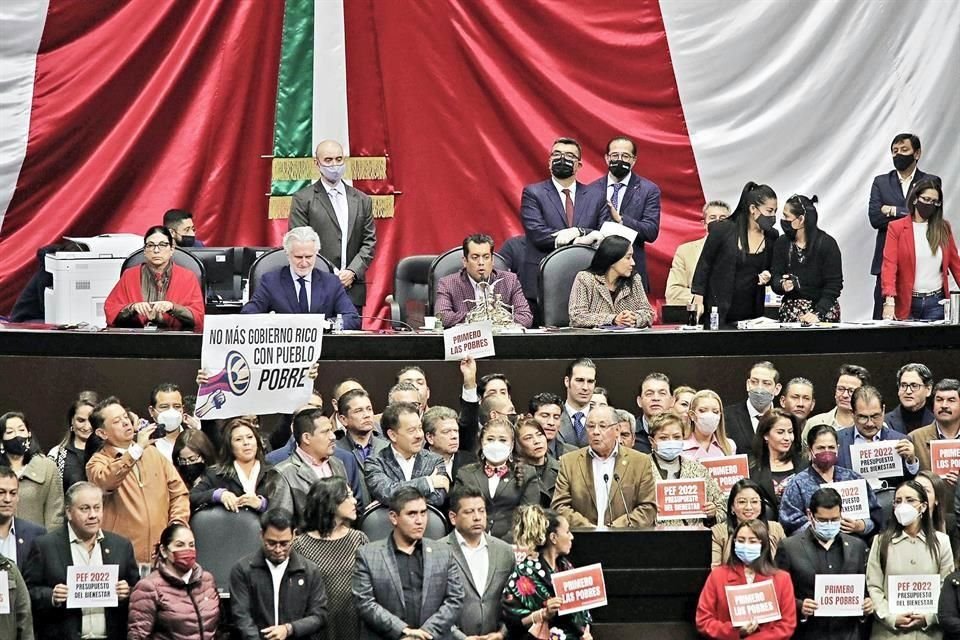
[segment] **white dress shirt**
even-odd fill
[[[252,468],[249,476],[246,474],[238,463],[234,461],[233,465],[240,483],[243,488],[244,494],[257,495],[257,491],[256,486],[260,471],[260,465],[259,461],[255,462]]]
[[[322,181],[324,187],[330,200],[334,210],[341,233],[340,236],[340,260],[339,269],[346,269],[346,251],[348,235],[348,210],[345,190],[343,180],[339,180],[335,185],[329,185],[326,181]]]
[[[748,412],[751,422],[754,433],[758,430],[758,424],[759,420],[763,413],[756,410],[753,406],[749,400],[746,403]]]
[[[930,293],[943,288],[942,279],[942,248],[938,247],[936,253],[931,252],[927,238],[928,222],[913,222],[913,232],[915,248],[916,264],[915,278],[913,288],[913,293]]]
[[[269,559],[266,559],[267,566],[271,574],[273,589],[273,593],[274,625],[279,625],[279,603],[280,591],[282,583],[282,579],[289,562],[289,555],[288,558],[278,565],[274,565]]]
[[[400,467],[406,481],[412,480],[412,475],[416,459],[416,453],[408,459],[403,456],[396,448],[391,445],[391,449]]]
[[[14,519],[11,517],[10,525],[10,529],[7,536],[4,538],[0,537],[0,554],[10,559],[15,564],[17,564],[17,544]]]
[[[916,166],[913,172],[905,178],[902,177],[898,171],[898,178],[900,182],[901,189],[904,197],[906,199],[909,193],[910,185],[914,178],[916,170]]]
[[[104,564],[102,559],[101,542],[104,537],[102,531],[98,531],[93,549],[88,552],[85,545],[76,534],[69,523],[67,523],[71,554],[72,566],[100,566]],[[103,608],[82,608],[81,638],[107,638],[105,612]]]
[[[616,181],[608,172],[607,177],[606,197],[608,202],[613,202],[614,190],[614,185],[619,184],[623,185],[619,190],[616,206],[618,213],[622,207],[623,199],[631,176],[630,172],[625,176],[623,180]]]
[[[308,310],[310,309],[312,300],[312,286],[311,281],[312,271],[305,276],[304,275],[307,303]],[[299,301],[300,287],[299,277],[293,269],[292,269],[290,271],[294,285],[294,289]]]
[[[563,192],[564,189],[569,189],[571,200],[575,207],[576,195],[576,190],[577,184],[575,180],[569,187],[565,187],[558,182],[555,178],[551,178],[552,183],[557,190],[561,201],[561,205],[565,208],[565,200],[566,196]]]
[[[471,547],[465,539],[459,532],[455,530],[455,537],[465,558],[470,571],[473,582],[478,592],[483,594],[485,589],[489,571],[489,556],[486,535],[482,535],[479,543],[477,547]]]
[[[592,448],[588,448],[588,454],[591,459],[597,509],[597,528],[606,526],[605,518],[609,497],[610,484],[613,480],[619,447],[619,442],[608,457],[602,459]],[[604,476],[608,478],[604,483]]]

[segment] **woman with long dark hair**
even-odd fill
[[[751,520],[761,520],[767,524],[772,553],[775,554],[779,543],[786,535],[781,525],[775,521],[767,521],[766,509],[771,504],[759,484],[748,478],[743,478],[734,484],[727,500],[726,517],[711,528],[712,538],[712,553],[711,566],[716,567],[728,560],[732,551],[730,532],[735,530],[742,523]]]
[[[351,586],[356,564],[356,550],[370,541],[366,534],[350,528],[357,518],[357,501],[344,479],[337,475],[317,480],[308,492],[304,516],[303,533],[295,538],[293,548],[305,558],[318,566],[326,589],[328,622],[319,637],[331,640],[353,640],[359,637],[359,623],[352,597]]]
[[[217,464],[217,456],[213,445],[210,440],[202,431],[194,429],[183,429],[175,441],[172,452],[173,463],[178,472],[188,489],[192,489],[202,478],[207,469]]]
[[[268,504],[267,496],[271,495],[276,474],[273,468],[266,463],[262,441],[258,427],[246,417],[230,418],[223,426],[223,439],[219,463],[207,469],[190,491],[190,503],[194,511],[220,504],[229,511],[236,512],[243,508],[262,513],[267,510]]]
[[[915,184],[907,197],[907,216],[891,222],[887,227],[887,238],[884,246],[881,276],[881,286],[884,299],[882,318],[888,319],[943,320],[944,312],[941,302],[949,291],[949,274],[953,275],[954,280],[960,282],[960,258],[949,222],[944,218],[942,185],[938,180],[924,179]]]
[[[63,523],[64,492],[61,479],[54,461],[42,454],[24,414],[19,412],[8,412],[0,416],[0,464],[9,467],[19,479],[19,502],[15,515],[50,530],[59,526]]]
[[[869,594],[875,606],[876,621],[873,627],[872,639],[885,640],[889,638],[916,640],[924,638],[939,638],[943,635],[936,623],[936,613],[890,613],[890,604],[893,594],[888,593],[888,577],[899,575],[936,575],[941,582],[955,569],[949,538],[946,534],[936,531],[926,491],[923,486],[912,480],[907,480],[897,488],[894,500],[894,515],[881,535],[874,538],[868,558],[866,580]]]
[[[842,261],[840,249],[835,239],[818,227],[817,196],[793,195],[785,202],[781,224],[784,234],[776,240],[773,251],[771,287],[775,293],[783,296],[779,312],[780,322],[800,322],[811,324],[818,322],[836,322],[840,320],[840,309],[838,301],[843,285]]]
[[[68,429],[60,443],[51,449],[48,455],[55,463],[62,482],[64,492],[75,483],[86,480],[85,464],[85,449],[88,438],[93,434],[93,428],[89,418],[98,401],[98,396],[93,392],[88,391],[80,393],[70,406],[67,413],[67,419]]]
[[[753,444],[752,458],[750,462],[750,477],[760,485],[773,506],[778,509],[783,491],[790,479],[804,467],[800,444],[800,431],[797,419],[794,415],[782,409],[773,408],[760,418]]]
[[[631,242],[620,236],[608,236],[601,241],[588,269],[577,274],[569,297],[568,310],[570,326],[590,328],[604,326],[646,327],[652,324],[654,312],[646,296],[640,275],[634,272],[633,248]]]
[[[707,238],[696,268],[691,288],[694,303],[703,313],[704,323],[708,325],[711,309],[717,306],[720,325],[734,324],[738,321],[761,317],[764,311],[764,298],[765,288],[772,278],[770,271],[774,244],[778,235],[774,228],[776,220],[777,196],[771,187],[748,181],[744,187],[738,204],[730,217],[710,225]]]
[[[536,471],[540,484],[541,506],[548,507],[551,501],[560,467],[558,459],[548,454],[548,443],[544,429],[537,420],[527,414],[519,417],[517,424],[517,443],[516,450],[519,461],[528,464]]]

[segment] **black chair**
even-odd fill
[[[400,260],[396,267],[394,278],[394,289],[392,294],[386,296],[385,302],[391,307],[391,320],[420,327],[429,302],[428,285],[428,276],[430,267],[437,255],[433,254],[407,256]]]
[[[284,249],[280,248],[265,253],[255,260],[251,266],[249,274],[248,293],[249,298],[252,298],[255,290],[264,274],[277,270],[285,266],[289,266],[289,262],[287,254]],[[316,259],[315,268],[323,272],[334,274],[334,266],[329,260],[318,254]]]
[[[588,268],[595,253],[595,248],[584,245],[569,245],[555,250],[542,259],[540,264],[539,275],[539,297],[538,301],[543,317],[544,326],[564,327],[569,325],[568,305],[571,289],[577,273]]]
[[[198,561],[202,567],[213,575],[219,590],[229,591],[230,573],[237,560],[261,548],[261,533],[258,514],[244,509],[234,514],[219,505],[193,513],[190,519],[190,526],[194,534]]]
[[[206,300],[206,275],[203,263],[195,256],[180,248],[174,248],[173,260],[174,264],[189,270],[197,276],[204,302]],[[144,249],[141,248],[128,256],[122,265],[121,269],[121,273],[127,269],[134,266],[138,266],[145,263]]]
[[[895,487],[890,487],[881,489],[874,492],[881,510],[881,527],[886,527],[887,523],[893,514],[893,505],[896,489]]]
[[[435,258],[429,268],[428,275],[428,307],[432,316],[434,313],[436,287],[439,280],[445,276],[458,272],[462,268],[463,246],[453,248]],[[506,261],[498,253],[494,253],[494,268],[503,271],[509,271],[509,267]]]
[[[388,518],[389,506],[379,504],[364,513],[359,522],[359,527],[372,541],[385,539],[391,534],[393,527]],[[424,535],[425,538],[436,540],[448,535],[447,521],[436,507],[428,504],[428,519]]]

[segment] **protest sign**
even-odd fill
[[[744,454],[697,460],[709,471],[712,478],[716,480],[719,486],[721,493],[728,494],[735,483],[740,480],[749,476],[748,456]]]
[[[725,585],[725,592],[727,597],[731,623],[735,627],[744,627],[752,622],[761,623],[775,621],[781,619],[781,611],[772,579],[745,585]],[[792,600],[788,606],[794,606]]]
[[[9,584],[9,577],[7,571],[0,571],[0,615],[7,615],[11,613],[11,608]]]
[[[601,564],[598,563],[552,574],[551,578],[556,596],[561,598],[561,607],[558,613],[564,615],[575,612],[605,606],[607,601],[604,579]]]
[[[311,365],[320,358],[324,320],[323,314],[242,314],[207,316],[204,325],[201,365],[209,379],[197,390],[196,417],[210,420],[246,415],[290,413],[309,401],[314,381],[308,376]]]
[[[492,322],[488,321],[457,325],[443,331],[445,360],[461,360],[469,356],[475,359],[494,356],[495,352],[492,329]]]
[[[828,617],[863,616],[863,603],[865,595],[865,574],[816,574],[815,579],[814,599],[818,605],[814,615],[818,617]]]
[[[68,593],[66,608],[98,608],[117,607],[118,599],[116,586],[119,574],[118,565],[86,566],[69,565],[67,569],[67,585]]]
[[[895,450],[896,441],[882,441],[850,445],[851,466],[853,470],[865,478],[874,479],[896,477],[904,475],[903,459]]]
[[[840,495],[842,499],[842,514],[843,518],[854,520],[870,520],[870,512],[866,481],[862,479],[821,484],[821,488],[834,488]]]
[[[960,440],[933,440],[929,442],[930,446],[932,470],[937,476],[945,476],[952,472],[956,473],[960,473]]]
[[[922,614],[937,613],[941,584],[939,575],[933,574],[929,575],[888,575],[888,593],[889,613],[895,615],[913,613]]]
[[[666,480],[657,481],[656,491],[657,509],[657,520],[663,520],[697,518],[705,518],[706,492],[705,480],[701,478]]]

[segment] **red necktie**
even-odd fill
[[[569,189],[563,189],[562,192],[565,197],[565,210],[568,226],[569,227],[573,227],[574,213],[574,204]]]

